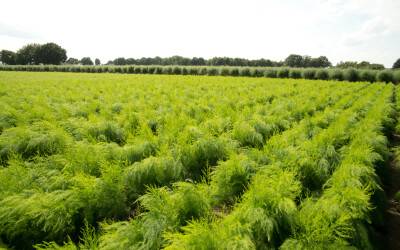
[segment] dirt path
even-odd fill
[[[400,147],[400,135],[393,135],[391,139],[392,139],[392,148],[393,154],[390,161],[389,165],[389,169],[387,182],[385,186],[385,190],[387,198],[387,208],[385,214],[385,226],[383,234],[383,239],[385,242],[386,247],[383,249],[394,250],[400,250],[400,203],[394,199],[395,194],[400,190],[400,163],[399,159],[396,159],[393,149],[396,147]]]

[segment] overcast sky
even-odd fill
[[[263,58],[282,60],[292,53],[314,56],[326,55],[333,63],[346,60],[364,60],[383,64],[387,67],[391,67],[395,60],[400,57],[400,0],[228,0],[146,0],[138,1],[108,0],[104,1],[76,0],[2,0],[0,16],[0,49],[16,50],[28,43],[37,43],[54,42],[66,49],[69,57],[80,58],[86,56],[101,58],[102,62],[119,57],[163,57],[175,55],[210,58],[216,56],[242,57],[252,59]]]

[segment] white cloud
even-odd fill
[[[28,39],[35,38],[39,37],[35,34],[31,32],[23,30],[20,29],[20,28],[12,26],[8,24],[2,23],[0,21],[0,36],[7,36],[13,38]]]
[[[380,17],[376,17],[376,18],[366,21],[362,27],[359,30],[344,37],[343,42],[344,45],[353,46],[357,46],[361,44],[370,42],[372,39],[389,34],[389,26],[384,19]]]

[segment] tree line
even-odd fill
[[[326,56],[313,57],[295,54],[291,54],[283,61],[275,61],[268,59],[261,58],[252,60],[243,58],[219,57],[214,57],[210,59],[205,59],[201,57],[195,57],[191,58],[179,56],[165,57],[166,58],[158,57],[127,58],[121,57],[109,61],[104,65],[163,65],[200,66],[234,66],[257,67],[280,67],[284,66],[296,68],[326,68],[334,66]],[[58,65],[62,64],[75,65],[101,65],[101,61],[97,58],[93,62],[90,57],[84,57],[80,59],[72,58],[67,58],[67,51],[60,46],[54,43],[47,43],[42,45],[34,43],[30,44],[24,46],[16,52],[5,50],[0,50],[0,63],[8,65]],[[385,68],[383,64],[372,63],[365,61],[359,62],[347,61],[345,62],[339,62],[335,67],[344,69],[348,68],[381,70]],[[400,68],[400,58],[394,63],[393,68]]]
[[[29,44],[24,46],[16,52],[11,51],[7,50],[1,50],[0,55],[0,60],[3,64],[14,65],[32,65],[47,64],[58,65],[66,61],[67,57],[66,50],[60,46],[54,43],[47,43],[42,45],[34,43],[35,44]]]

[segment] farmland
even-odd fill
[[[380,83],[249,77],[123,74],[97,74],[50,72],[0,72],[0,248],[31,249],[329,249],[375,249],[372,231],[383,223],[383,211],[386,202],[381,180],[390,154],[388,136],[396,128],[396,104],[400,91],[392,84]]]

